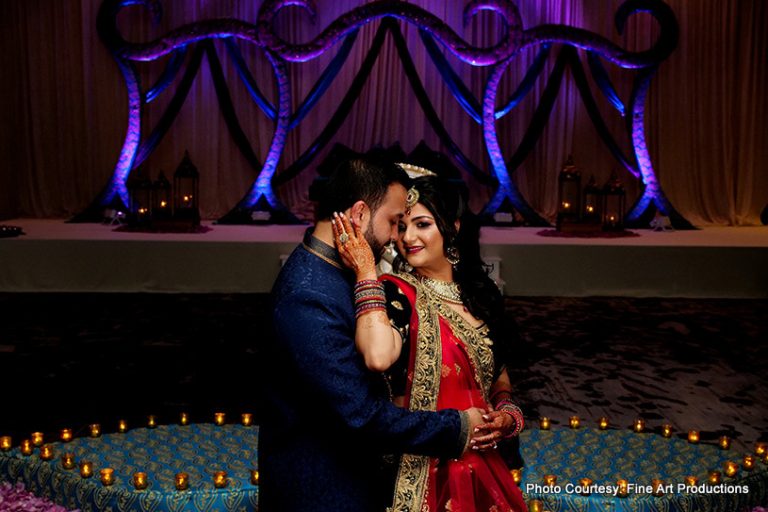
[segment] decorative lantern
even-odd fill
[[[619,231],[623,230],[623,224],[626,196],[625,191],[617,176],[615,170],[603,188],[602,215],[602,219],[603,229],[607,231]]]
[[[129,222],[138,225],[148,224],[150,222],[152,202],[151,204],[152,182],[148,177],[144,177],[140,169],[136,169],[136,175],[129,181],[128,188],[129,188],[130,202],[129,208],[130,214]]]
[[[152,185],[152,213],[153,219],[165,219],[170,217],[172,212],[171,184],[162,171],[160,171],[157,178]]]
[[[581,174],[579,169],[575,165],[570,154],[560,172],[558,178],[558,202],[557,227],[559,228],[563,222],[578,222],[580,213],[581,187]]]
[[[188,151],[185,151],[184,157],[174,173],[173,193],[174,199],[174,217],[178,219],[190,220],[195,225],[199,224],[199,174],[197,169],[192,163]]]
[[[583,196],[582,221],[590,223],[601,223],[601,218],[602,194],[600,189],[597,185],[594,175],[591,175],[590,178],[583,191]]]

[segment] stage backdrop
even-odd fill
[[[119,69],[95,33],[98,0],[8,0],[0,2],[0,204],[0,217],[68,217],[82,211],[101,190],[114,169],[126,129],[127,99]],[[768,201],[768,99],[763,91],[768,87],[768,27],[768,4],[759,0],[668,0],[680,23],[680,43],[653,79],[647,103],[646,130],[651,157],[664,190],[676,209],[695,226],[759,224],[759,213]],[[206,60],[172,129],[144,165],[154,179],[159,170],[171,175],[186,149],[201,173],[201,208],[204,219],[222,217],[243,197],[256,175],[232,140],[221,115]],[[564,82],[549,123],[534,150],[512,177],[533,208],[550,219],[555,213],[557,175],[567,155],[572,153],[585,181],[593,173],[601,184],[615,168],[628,190],[628,206],[638,196],[639,183],[622,169],[603,145],[591,123],[570,76]],[[443,149],[422,113],[389,39],[358,101],[334,140],[358,150],[399,142],[407,153],[423,139],[435,149]],[[559,23],[591,30],[630,50],[648,49],[657,36],[655,22],[645,14],[633,16],[621,37],[612,22],[620,0],[518,0],[524,28],[546,23]],[[165,15],[157,26],[140,6],[125,9],[118,20],[127,40],[147,41],[185,23],[224,16],[255,22],[260,0],[161,0]],[[490,169],[480,129],[459,106],[439,76],[414,27],[400,23],[419,73],[444,125],[467,156],[484,169]],[[339,77],[300,127],[289,134],[278,172],[292,163],[318,135],[345,94],[370,45],[379,21],[363,28]],[[216,44],[241,125],[262,162],[274,129],[238,78],[221,40]],[[298,8],[286,8],[277,18],[282,37],[294,42],[307,41],[339,15],[360,4],[361,0],[317,0],[316,22]],[[456,32],[475,45],[491,45],[499,39],[497,20],[490,12],[477,16],[466,28],[462,26],[463,1],[417,0],[412,2],[443,18]],[[500,140],[507,154],[518,144],[532,116],[555,58],[550,57],[547,68],[522,104],[498,124]],[[336,53],[332,51],[306,64],[289,64],[295,109]],[[276,189],[282,201],[301,218],[311,218],[307,188],[315,173],[312,165],[297,178]],[[265,95],[275,100],[272,70],[259,50],[240,46]],[[499,87],[499,98],[509,97],[536,55],[530,49],[513,63]],[[450,63],[477,96],[481,95],[489,69],[471,67],[448,55]],[[623,121],[593,86],[593,91],[615,137],[629,154],[629,141],[623,138]],[[166,93],[145,108],[143,135],[156,124],[171,95]],[[622,99],[627,100],[631,86],[631,73],[606,65]],[[144,90],[157,79],[166,60],[138,65]],[[475,211],[485,204],[493,191],[468,177]]]

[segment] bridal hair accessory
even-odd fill
[[[408,175],[412,179],[425,176],[437,176],[434,172],[422,167],[411,164],[403,163],[397,163],[396,165],[400,166]],[[407,191],[406,202],[406,213],[409,214],[412,208],[418,203],[419,197],[419,191],[413,186]]]

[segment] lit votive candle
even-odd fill
[[[148,480],[146,472],[135,472],[132,477],[134,488],[138,490],[145,490],[148,486]]]
[[[511,469],[510,471],[510,475],[511,475],[514,482],[519,485],[521,481],[522,477],[521,470],[519,469]]]
[[[731,442],[730,438],[727,436],[721,436],[719,439],[718,443],[721,449],[723,450],[727,450],[730,448]]]
[[[697,485],[698,483],[698,478],[695,476],[685,476],[684,481],[685,485],[689,487],[693,487]]]
[[[225,424],[225,413],[221,412],[216,412],[214,415],[214,424],[220,426]]]
[[[768,452],[768,444],[762,442],[758,442],[755,446],[755,454],[761,457],[767,454]]]
[[[570,428],[574,429],[578,429],[580,425],[580,420],[578,416],[571,416],[569,419],[569,424]]]
[[[699,442],[700,438],[699,431],[693,430],[692,430],[688,432],[688,442],[692,444],[696,444]]]
[[[645,420],[639,418],[634,420],[633,426],[633,430],[638,433],[644,432],[643,431],[645,427]]]
[[[228,484],[228,479],[226,471],[216,471],[213,476],[213,480],[215,488],[225,488]]]
[[[128,430],[128,424],[126,420],[122,419],[118,421],[118,432],[121,433],[126,433]]]
[[[251,426],[252,424],[252,418],[253,418],[252,414],[248,413],[243,413],[241,417],[241,421],[243,426]]]
[[[184,472],[180,472],[175,475],[175,486],[177,490],[187,490],[189,486],[189,475]]]
[[[33,445],[31,441],[26,439],[21,441],[20,446],[20,451],[23,455],[28,456],[32,454],[33,452]]]
[[[547,417],[541,417],[539,423],[541,431],[542,430],[549,430],[551,425],[550,423],[550,419]]]
[[[93,473],[93,463],[89,461],[82,461],[79,465],[80,470],[80,474],[82,478],[88,478],[92,477]]]
[[[114,470],[111,468],[105,468],[100,470],[100,477],[101,483],[105,486],[109,486],[114,484]]]
[[[255,469],[251,469],[250,472],[250,482],[254,485],[258,485],[259,483],[259,470]]]
[[[12,438],[9,436],[3,436],[1,437],[0,438],[0,450],[4,451],[8,451],[11,449],[12,445]]]
[[[44,440],[44,436],[42,432],[33,432],[31,435],[31,439],[33,446],[40,446],[43,444]]]
[[[557,481],[557,477],[556,476],[551,474],[546,474],[548,475],[544,475],[543,480],[546,486],[555,486]]]
[[[529,507],[528,507],[530,512],[543,512],[544,510],[542,501],[538,500],[531,500],[529,503]]]
[[[147,420],[147,424],[148,428],[155,428],[157,425],[157,420],[155,416],[153,415],[149,415]]]
[[[179,421],[180,425],[185,426],[189,424],[189,416],[186,412],[182,412],[181,414],[180,412],[180,417]]]
[[[652,479],[651,483],[652,491],[653,496],[659,497],[664,495],[664,481],[661,479]]]
[[[708,474],[708,482],[711,484],[719,484],[721,481],[721,472],[719,471],[710,471]]]
[[[626,497],[628,494],[628,481],[624,479],[620,479],[616,481],[617,487],[617,495],[620,497]]]
[[[608,418],[604,417],[601,417],[598,421],[598,425],[600,430],[605,430],[608,428],[609,424]]]
[[[71,429],[62,429],[60,432],[60,440],[65,443],[70,442],[73,438],[73,433]]]
[[[51,445],[45,444],[47,445],[43,445],[40,449],[40,458],[43,460],[48,461],[54,458],[54,453],[53,448]]]
[[[92,424],[90,425],[89,426],[89,432],[91,437],[95,438],[100,437],[101,433],[101,429],[100,424]]]
[[[743,466],[745,470],[750,471],[754,469],[755,465],[755,459],[756,458],[751,455],[746,455],[743,460]]]
[[[662,424],[662,436],[665,438],[671,438],[673,431],[672,425],[668,424],[664,424],[663,426]]]
[[[73,469],[75,466],[75,455],[72,453],[64,453],[61,457],[61,464],[64,469]]]
[[[735,477],[738,472],[738,463],[731,461],[727,461],[723,463],[724,472],[727,477],[731,478]]]
[[[579,486],[580,488],[579,493],[584,496],[589,496],[591,492],[590,487],[593,483],[592,479],[588,478],[581,478],[579,481]]]

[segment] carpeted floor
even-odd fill
[[[179,411],[189,411],[193,420],[210,421],[214,411],[265,413],[255,409],[254,369],[261,343],[267,341],[269,314],[265,295],[89,294],[0,294],[0,399],[3,403],[0,433],[19,439],[35,429],[54,434],[64,426],[83,431],[89,423],[101,423],[107,432],[115,429],[119,417],[134,425],[143,424],[150,413],[158,416],[161,422],[176,422]],[[560,424],[576,413],[588,423],[606,415],[616,427],[625,428],[637,417],[643,417],[652,429],[668,421],[680,432],[699,428],[705,441],[727,433],[741,445],[768,438],[768,301],[601,298],[512,298],[507,299],[508,310],[518,323],[520,335],[519,361],[512,372],[520,402],[530,422],[544,414]]]

